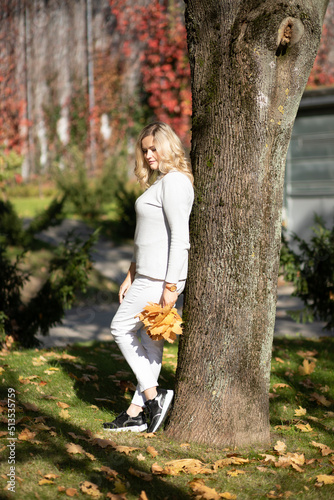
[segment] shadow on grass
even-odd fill
[[[283,387],[276,389],[276,393],[272,391],[273,398],[270,402],[271,425],[275,426],[287,424],[294,418],[288,415],[286,421],[282,420],[280,408],[284,405],[296,408],[300,406],[306,410],[306,416],[300,418],[306,420],[310,417],[312,428],[323,429],[323,424],[312,417],[321,417],[325,411],[333,411],[334,389],[334,338],[325,337],[318,340],[278,338],[274,340],[273,362],[271,378],[273,384],[285,384],[289,387]],[[304,359],[309,363],[315,362],[314,369],[309,374],[301,373],[301,369]],[[326,431],[333,435],[333,429],[326,427]]]
[[[138,498],[144,489],[149,499],[159,499],[179,500],[192,498],[185,486],[173,484],[158,476],[153,476],[152,480],[146,481],[129,473],[130,468],[150,473],[149,464],[151,458],[148,454],[146,462],[139,462],[136,456],[153,443],[146,440],[144,435],[124,435],[102,432],[102,425],[97,431],[102,433],[104,438],[116,443],[139,448],[128,455],[115,450],[112,446],[102,447],[89,433],[96,434],[96,419],[100,420],[99,410],[116,414],[129,405],[128,382],[135,382],[134,377],[125,373],[130,370],[125,362],[118,356],[119,352],[115,343],[106,344],[94,343],[89,346],[74,345],[66,349],[67,354],[80,358],[84,371],[76,363],[61,359],[48,359],[48,367],[61,367],[65,373],[74,380],[73,387],[76,394],[88,409],[92,404],[98,407],[94,416],[87,419],[87,424],[82,427],[57,415],[61,411],[49,412],[42,409],[38,412],[24,410],[22,420],[18,423],[16,431],[17,435],[26,427],[34,431],[35,419],[41,417],[40,421],[45,423],[51,430],[42,430],[29,440],[16,442],[16,474],[25,481],[17,487],[17,493],[24,494],[25,499],[35,498],[36,490],[44,498],[54,498],[61,494],[54,490],[59,486],[72,487],[78,490],[80,481],[88,481],[97,485],[104,498],[110,492],[122,494],[122,486],[128,495]],[[20,383],[15,373],[9,373],[6,382],[18,391],[17,420],[21,417],[20,407],[25,399],[21,396],[25,386]],[[169,367],[163,367],[161,374],[164,381],[163,385],[170,387],[174,385],[174,373]],[[61,476],[51,485],[38,486],[38,481],[46,474],[51,472]],[[82,447],[91,457],[84,454],[69,455],[65,445],[71,442]],[[101,471],[101,464],[115,470],[118,474],[119,482],[111,481],[105,472]],[[40,469],[41,475],[33,484],[29,482],[36,473],[35,469]],[[187,458],[187,452],[181,449],[179,455],[170,458]],[[82,381],[83,372],[92,375],[92,380]],[[116,403],[100,402],[94,398],[106,398],[112,400]],[[7,398],[6,389],[0,388],[1,399]],[[95,361],[98,371],[88,370],[87,365],[93,366]],[[3,492],[5,498],[11,498],[11,492]],[[120,375],[113,379],[107,377],[115,373]],[[58,398],[54,388],[49,392]],[[59,388],[59,400],[62,400],[61,387]],[[94,380],[94,374],[98,374],[98,379]]]

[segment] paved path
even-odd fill
[[[39,337],[45,347],[62,346],[79,341],[105,341],[111,339],[109,327],[111,320],[117,309],[117,303],[108,302],[107,297],[103,305],[94,303],[84,307],[75,307],[68,311],[62,325],[52,328],[48,337]],[[280,285],[278,289],[278,295],[275,331],[275,336],[287,336],[318,337],[327,335],[334,336],[334,331],[328,332],[322,330],[324,323],[316,322],[309,324],[297,324],[287,314],[287,309],[297,309],[302,307],[300,300],[291,296],[293,289],[290,285]],[[132,245],[117,246],[110,242],[100,239],[94,248],[93,257],[95,262],[94,267],[104,276],[120,284],[124,278],[127,271],[132,254]],[[66,220],[60,225],[50,229],[38,236],[43,240],[56,245],[63,240],[69,231],[73,231],[76,236],[87,237],[93,231],[80,221]],[[178,305],[182,307],[182,296]]]

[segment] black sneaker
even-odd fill
[[[153,432],[157,431],[164,421],[167,415],[168,410],[171,404],[174,394],[172,390],[161,389],[157,388],[157,395],[154,399],[146,401],[145,405],[148,411],[150,422],[148,429],[148,432]]]
[[[146,417],[143,411],[139,413],[138,417],[132,417],[128,415],[126,411],[124,411],[118,415],[114,421],[105,423],[102,425],[105,430],[117,432],[126,431],[137,432],[141,432],[147,429]]]

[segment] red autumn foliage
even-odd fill
[[[183,20],[183,14],[177,5],[170,7],[160,4],[158,0],[153,0],[146,6],[139,5],[129,0],[110,0],[112,11],[117,20],[117,29],[122,36],[126,38],[123,43],[123,55],[129,55],[131,50],[131,43],[136,41],[142,45],[141,58],[142,85],[148,96],[148,103],[154,112],[157,119],[168,122],[180,136],[185,143],[189,145],[190,133],[191,100],[190,79],[190,70],[187,53],[186,38],[186,32]]]

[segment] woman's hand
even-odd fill
[[[166,307],[165,306],[170,304],[174,305],[176,303],[178,296],[178,295],[177,291],[173,292],[172,292],[166,288],[165,288],[161,299],[161,303],[162,307]]]
[[[125,279],[121,285],[119,291],[119,303],[121,304],[134,279],[135,275],[136,268],[136,264],[132,262],[131,263],[129,270]]]

